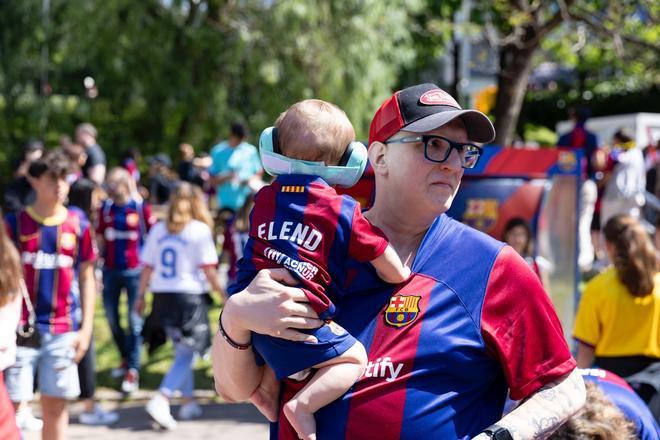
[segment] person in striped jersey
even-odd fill
[[[313,344],[299,343],[261,335],[254,335],[255,347],[259,355],[273,369],[278,380],[290,377],[301,380],[310,375],[311,379],[284,407],[285,415],[301,438],[313,438],[315,432],[314,413],[346,392],[363,373],[366,366],[366,354],[362,345],[332,319],[336,312],[334,302],[342,293],[342,286],[345,279],[344,263],[349,256],[361,262],[370,262],[380,278],[392,283],[403,282],[409,274],[381,231],[374,227],[362,216],[359,204],[349,196],[341,196],[320,176],[294,173],[278,175],[274,182],[257,193],[251,216],[249,238],[245,247],[243,259],[238,264],[238,282],[227,291],[231,294],[242,290],[261,269],[285,267],[299,280],[309,301],[326,325],[311,333],[317,342]],[[330,166],[338,166],[355,136],[352,125],[342,110],[322,100],[304,100],[293,105],[281,115],[276,124],[279,148],[285,157],[298,161],[321,161]]]
[[[21,325],[30,327],[32,337],[19,343],[16,364],[6,370],[7,387],[11,400],[16,403],[18,412],[22,410],[21,405],[33,399],[33,379],[36,368],[40,387],[43,419],[43,439],[64,439],[68,420],[67,400],[76,398],[80,392],[76,363],[83,357],[89,346],[92,332],[95,293],[94,262],[98,255],[92,239],[92,228],[87,218],[81,210],[63,206],[69,191],[69,184],[66,179],[70,163],[61,151],[55,149],[30,165],[28,172],[29,180],[36,193],[36,201],[25,209],[6,217],[6,226],[20,253],[31,307],[24,301]]]

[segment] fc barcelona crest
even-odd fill
[[[392,296],[385,312],[385,321],[388,325],[396,327],[402,327],[410,324],[416,319],[419,313],[419,303],[421,296],[408,295]]]
[[[130,213],[126,215],[126,224],[131,227],[134,227],[138,225],[139,221],[139,215],[136,213]]]
[[[463,221],[468,225],[483,232],[488,232],[496,225],[499,215],[499,203],[498,199],[488,199],[475,198],[467,200],[466,209],[463,215]]]

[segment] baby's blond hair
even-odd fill
[[[345,151],[349,143],[355,139],[355,132],[350,121],[344,112],[338,107],[325,101],[316,99],[307,99],[294,104],[279,116],[275,124],[278,130],[278,138],[281,152],[286,156],[295,159],[311,161],[321,161],[329,165],[337,165]]]

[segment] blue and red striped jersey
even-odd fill
[[[239,272],[237,282],[230,294],[245,287],[260,269],[282,267],[287,268],[300,279],[311,305],[323,320],[330,318],[335,314],[334,296],[341,294],[340,286],[346,275],[346,262],[349,257],[359,262],[368,262],[382,255],[388,243],[382,231],[370,224],[362,215],[359,204],[349,196],[340,195],[320,177],[305,175],[281,175],[270,185],[261,189],[255,196],[255,205],[251,214],[249,237],[244,249],[244,257],[239,263]]]
[[[5,220],[8,232],[16,244],[21,257],[26,285],[36,313],[38,331],[59,334],[78,330],[81,322],[80,295],[78,281],[79,263],[95,261],[97,253],[92,238],[92,231],[88,220],[83,212],[76,208],[64,208],[55,217],[41,218],[29,207],[22,211],[7,215]],[[27,323],[28,311],[24,303],[21,323]]]
[[[151,209],[148,203],[131,200],[124,205],[117,205],[109,198],[103,202],[99,210],[98,223],[96,230],[99,237],[103,238],[102,255],[104,259],[104,267],[110,269],[124,270],[137,268],[140,264],[139,259],[140,252],[147,234],[152,226],[156,223],[156,219],[151,213]]]
[[[621,410],[627,418],[635,424],[638,436],[640,440],[656,440],[660,439],[660,428],[655,420],[653,415],[646,404],[635,392],[625,380],[612,372],[601,369],[595,368],[593,369],[581,369],[580,371],[584,380],[598,384],[607,398]]]
[[[444,215],[436,220],[426,233],[413,263],[411,279],[395,287],[382,282],[373,271],[351,259],[347,260],[348,272],[342,286],[345,293],[338,300],[338,313],[335,320],[364,345],[368,354],[368,365],[363,375],[345,396],[315,413],[318,439],[412,439],[429,438],[458,439],[471,438],[501,418],[508,388],[513,399],[523,399],[546,384],[571,372],[576,366],[565,341],[560,323],[549,298],[525,261],[509,247]],[[271,438],[296,439],[296,434],[281,412],[278,424],[272,424]],[[288,401],[305,383],[286,380],[283,385],[282,402]]]

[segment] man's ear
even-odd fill
[[[386,174],[388,169],[387,153],[388,147],[384,143],[375,141],[371,144],[368,151],[368,155],[370,163],[376,174]]]

